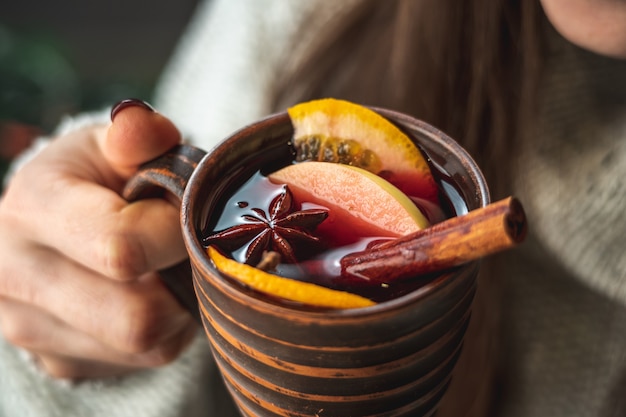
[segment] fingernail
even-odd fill
[[[151,112],[155,112],[155,109],[151,105],[144,101],[139,99],[133,98],[127,98],[129,99],[124,99],[120,101],[113,105],[110,116],[112,122],[116,116],[123,110],[129,107],[141,107]]]

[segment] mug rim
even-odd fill
[[[271,310],[278,316],[283,312],[304,317],[322,317],[327,320],[339,319],[350,319],[383,314],[409,307],[431,294],[443,290],[454,281],[454,276],[467,274],[478,268],[480,261],[469,262],[451,271],[442,273],[421,287],[401,296],[365,307],[345,309],[311,309],[295,307],[272,300],[261,294],[256,296],[244,290],[235,282],[223,276],[211,262],[197,234],[194,223],[193,208],[197,203],[198,193],[192,193],[196,183],[202,183],[204,173],[212,158],[219,158],[220,153],[260,128],[266,129],[272,126],[291,122],[287,111],[282,111],[258,120],[239,129],[223,140],[206,153],[193,172],[183,193],[180,218],[183,236],[192,264],[205,279],[209,279],[223,291],[246,303],[252,308]],[[394,122],[412,126],[446,149],[460,161],[470,175],[470,182],[476,186],[476,195],[480,208],[490,203],[490,194],[484,175],[473,158],[460,144],[445,133],[427,122],[397,111],[376,107],[368,107]],[[198,278],[194,272],[194,282]]]

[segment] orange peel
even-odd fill
[[[213,246],[208,246],[207,254],[219,271],[246,286],[257,291],[279,298],[312,306],[333,309],[344,309],[359,308],[374,305],[374,301],[348,292],[335,290],[313,284],[279,276],[263,271],[252,266],[240,263],[223,255]]]
[[[287,110],[294,128],[293,145],[300,160],[315,160],[327,162],[338,162],[360,167],[384,178],[408,195],[427,199],[438,203],[438,194],[437,187],[425,157],[411,139],[393,123],[378,113],[366,107],[348,101],[329,98],[299,103]]]

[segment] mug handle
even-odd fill
[[[140,166],[139,170],[127,182],[122,194],[125,199],[130,202],[147,198],[167,198],[180,208],[182,201],[183,193],[191,175],[202,158],[206,155],[205,151],[190,145],[177,145],[162,155]],[[158,271],[161,279],[185,309],[189,311],[196,320],[201,323],[198,302],[194,290],[191,266],[189,259],[168,268]]]

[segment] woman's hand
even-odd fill
[[[159,366],[175,359],[192,338],[198,326],[161,283],[155,271],[179,262],[185,257],[178,217],[178,209],[164,200],[146,200],[128,204],[120,195],[123,186],[139,165],[159,155],[180,141],[180,133],[169,120],[145,106],[132,104],[121,109],[110,126],[93,127],[58,138],[14,176],[0,202],[0,328],[8,341],[32,353],[46,372],[57,378],[84,378],[118,375],[140,368]]]

